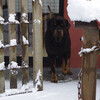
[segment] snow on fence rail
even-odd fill
[[[28,61],[28,47],[29,43],[28,38],[28,23],[29,25],[28,16],[28,0],[21,0],[21,19],[20,23],[19,21],[15,19],[16,14],[15,0],[8,0],[8,13],[9,15],[8,22],[5,22],[5,19],[3,17],[3,12],[2,1],[4,0],[0,0],[0,93],[4,93],[5,91],[5,79],[4,70],[7,70],[5,69],[4,54],[4,48],[9,47],[9,54],[10,62],[8,66],[8,67],[10,74],[10,88],[13,89],[17,88],[17,76],[18,72],[17,69],[20,68],[22,69],[22,85],[24,85],[28,83],[29,81],[29,71],[28,66],[29,68]],[[33,22],[33,28],[35,31],[33,32],[33,36],[35,36],[33,42],[34,43],[36,44],[37,36],[36,35],[40,36],[40,42],[37,43],[39,45],[34,45],[33,43],[34,50],[33,48],[34,53],[33,57],[35,62],[34,65],[33,70],[34,68],[34,73],[33,77],[35,86],[36,86],[38,91],[41,90],[43,90],[43,71],[42,64],[43,66],[42,57],[42,34],[42,22],[42,13],[40,9],[42,9],[42,1],[40,0],[33,0],[32,3],[34,12],[33,10],[33,16],[35,15],[39,15],[38,19],[37,17],[33,17],[32,22]],[[17,49],[16,29],[16,24],[20,24],[21,28],[22,40],[22,44],[20,44],[22,48],[22,67],[18,66],[17,61],[16,49]],[[4,40],[3,25],[5,25],[7,24],[9,25],[8,29],[9,31],[9,44],[5,45],[4,44]],[[33,21],[37,19],[38,21],[39,19],[39,23]],[[37,32],[37,27],[38,27],[38,34],[36,34]],[[37,55],[38,59],[38,61],[36,58]],[[39,73],[41,73],[40,77],[39,74]],[[36,23],[36,27],[34,27]],[[38,9],[40,10],[35,10]],[[40,83],[42,84],[37,84]],[[35,54],[36,56],[34,56]],[[40,50],[37,50],[38,49]],[[39,82],[36,82],[37,81]]]

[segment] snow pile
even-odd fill
[[[0,48],[3,48],[4,46],[4,45],[0,39]]]
[[[22,36],[23,42],[25,44],[29,44],[29,41],[24,37],[26,36]]]
[[[67,6],[68,14],[69,16],[72,21],[79,21],[90,22],[94,20],[96,20],[100,21],[100,0],[68,0],[68,8]]]
[[[36,19],[32,22],[40,24],[41,22],[42,21]]]
[[[12,39],[11,41],[10,39],[10,46],[16,46],[17,44],[17,43],[16,39]]]
[[[22,21],[25,23],[29,23],[27,19],[28,19],[28,15],[25,13],[23,13],[21,17],[22,17]]]
[[[96,46],[91,47],[93,48],[87,48],[85,49],[81,48],[81,51],[77,54],[79,54],[81,58],[82,54],[86,54],[97,50],[100,49]]]
[[[4,18],[0,16],[0,24],[4,24]]]
[[[3,63],[0,63],[0,71],[5,70],[5,62],[1,62]]]
[[[21,67],[17,65],[19,64],[13,61],[10,61],[12,62],[8,65],[8,69],[14,69],[19,68]]]
[[[23,61],[22,63],[22,67],[27,68],[29,67],[27,63]]]
[[[19,21],[15,20],[16,14],[9,14],[9,19],[8,19],[11,24],[14,23],[19,24]]]
[[[41,87],[42,86],[41,79],[41,75],[42,77],[41,72],[40,70],[39,70],[36,77],[35,84],[36,82],[36,87],[35,87],[38,92],[38,87]]]

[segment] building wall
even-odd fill
[[[43,13],[49,13],[47,6],[50,5],[51,9],[52,7],[53,12],[58,13],[59,13],[59,0],[43,0]],[[21,10],[21,0],[16,0],[16,12],[20,12]],[[31,13],[32,13],[32,0],[28,0],[28,12]]]

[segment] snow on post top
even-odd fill
[[[72,21],[76,21],[89,22],[96,20],[100,21],[100,0],[68,0],[68,5],[67,9],[68,13],[69,16]]]

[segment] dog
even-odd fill
[[[47,26],[47,30],[45,36],[45,43],[46,51],[48,55],[49,66],[51,67],[51,82],[57,83],[58,81],[56,71],[56,60],[59,56],[61,58],[62,62],[62,72],[65,76],[66,74],[70,75],[72,74],[72,73],[70,69],[70,64],[71,48],[71,42],[69,32],[70,24],[67,19],[62,18],[64,17],[59,16],[55,16],[50,19],[49,20]]]

